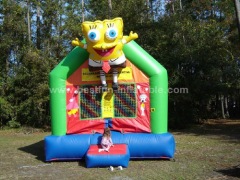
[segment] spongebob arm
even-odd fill
[[[124,44],[125,44],[131,41],[132,40],[134,40],[138,38],[138,34],[137,33],[133,33],[133,32],[132,30],[129,34],[129,36],[123,36],[123,41],[122,39],[123,43]]]
[[[72,45],[74,46],[78,46],[82,48],[86,49],[87,45],[87,44],[82,43],[77,37],[75,40],[72,40]]]

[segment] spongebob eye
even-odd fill
[[[114,40],[118,35],[117,29],[113,27],[112,27],[108,29],[107,28],[106,34],[106,38],[110,40]]]
[[[99,40],[100,38],[100,32],[99,31],[95,29],[91,29],[88,33],[88,37],[90,41],[95,42]]]

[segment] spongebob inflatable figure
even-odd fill
[[[133,40],[138,38],[137,33],[130,32],[129,36],[123,36],[123,19],[118,17],[111,20],[107,19],[102,21],[98,20],[93,22],[88,21],[82,22],[82,31],[86,41],[86,44],[82,42],[77,38],[71,42],[73,46],[78,46],[85,49],[89,52],[89,70],[92,71],[100,70],[100,77],[102,85],[102,90],[107,91],[106,73],[108,73],[111,69],[113,76],[113,80],[112,87],[115,92],[118,88],[118,72],[117,68],[122,66],[122,68],[126,67],[126,58],[122,50],[123,49],[123,45]]]

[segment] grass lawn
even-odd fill
[[[240,179],[240,120],[210,120],[202,125],[195,125],[188,129],[170,132],[174,135],[176,142],[176,146],[175,161],[161,160],[131,160],[128,168],[121,170],[123,171],[115,170],[112,172],[105,168],[86,168],[84,161],[76,162],[56,162],[48,163],[44,162],[44,137],[51,133],[41,131],[43,130],[27,128],[7,130],[0,130],[0,179],[61,179],[70,179],[97,180],[101,179],[120,180],[136,180],[185,179],[193,180],[198,179],[227,179]]]

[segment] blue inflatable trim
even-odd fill
[[[170,159],[174,157],[175,149],[175,141],[173,135],[170,133],[159,134],[137,133],[129,133],[123,134],[119,132],[112,131],[111,136],[112,134],[112,139],[114,144],[127,144],[130,154],[130,158],[168,158]],[[53,136],[55,135],[46,136],[44,140],[45,144],[45,153],[46,161],[60,161],[77,160],[84,159],[90,146],[96,144],[100,144],[102,134],[73,134],[75,135]]]

